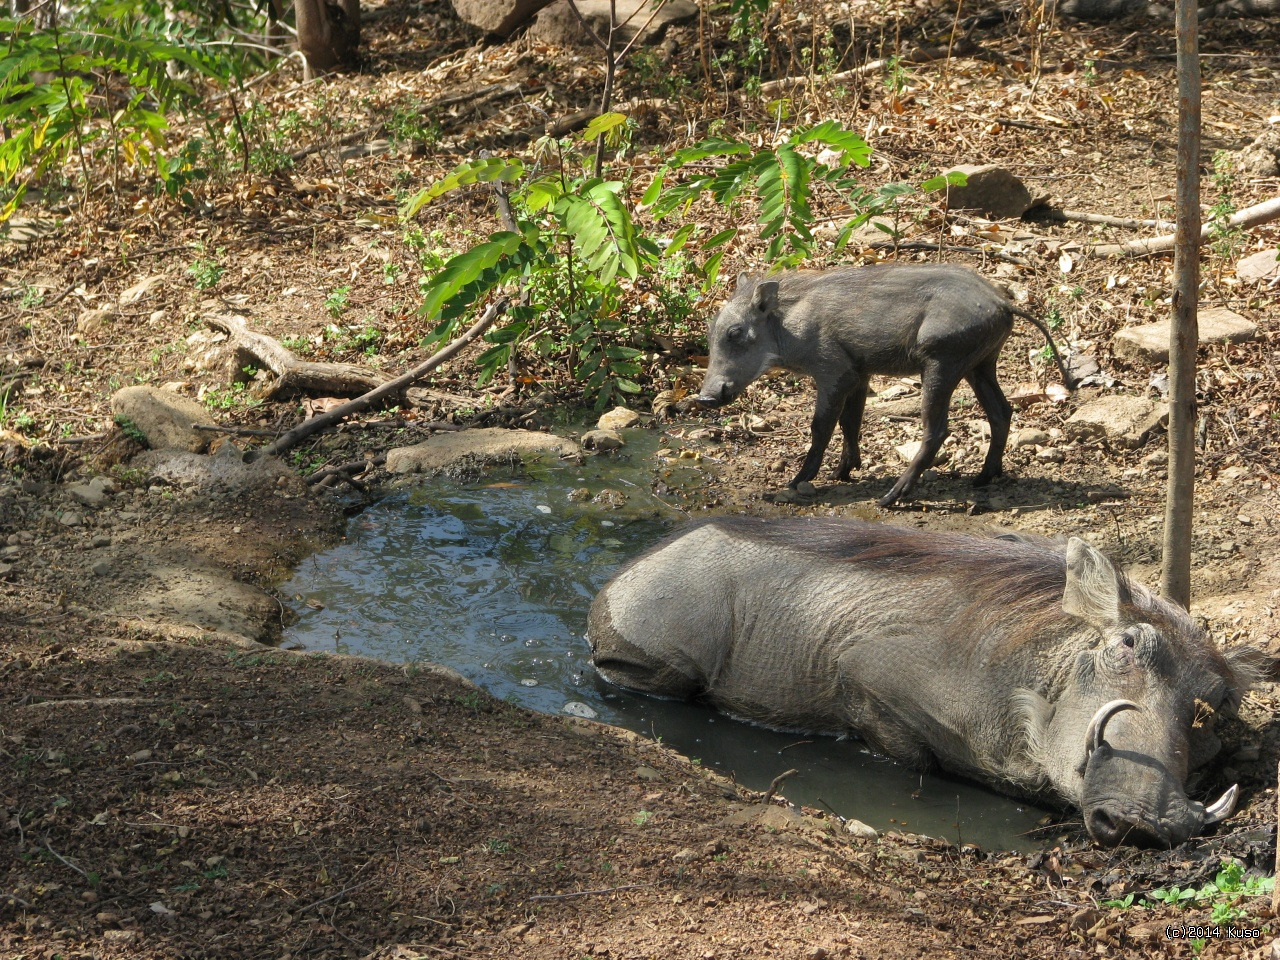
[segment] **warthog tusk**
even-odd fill
[[[1091,720],[1086,731],[1086,749],[1084,760],[1079,769],[1082,774],[1091,754],[1104,741],[1106,724],[1117,713],[1127,709],[1139,710],[1138,704],[1122,699],[1117,699],[1106,703],[1097,711]]]
[[[1238,783],[1230,787],[1216,802],[1206,808],[1204,823],[1206,825],[1218,822],[1230,816],[1234,812],[1238,798],[1239,792]]]
[[[1130,701],[1122,699],[1117,699],[1104,704],[1095,714],[1091,720],[1086,732],[1087,751],[1091,753],[1095,749],[1105,740],[1105,728],[1110,719],[1117,713],[1127,709],[1138,710],[1138,705]]]

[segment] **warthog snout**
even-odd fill
[[[722,382],[716,385],[705,384],[697,400],[701,405],[712,408],[717,408],[731,402],[736,396],[738,391],[729,382]]]
[[[1232,786],[1209,808],[1186,797],[1178,783],[1169,780],[1169,772],[1150,757],[1136,757],[1125,751],[1116,751],[1106,740],[1106,726],[1115,715],[1126,710],[1139,710],[1138,705],[1128,700],[1112,700],[1096,711],[1087,729],[1085,757],[1082,771],[1088,784],[1102,788],[1104,796],[1083,805],[1085,827],[1092,838],[1102,846],[1129,845],[1170,849],[1197,834],[1206,826],[1230,816],[1234,810],[1239,786]],[[1108,796],[1107,782],[1117,778],[1133,782],[1166,780],[1163,789],[1140,791],[1135,795]],[[1151,809],[1151,798],[1163,796],[1159,809]]]

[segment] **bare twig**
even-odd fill
[[[104,697],[85,699],[49,699],[22,704],[26,708],[31,709],[76,706],[85,706],[108,707],[131,705],[143,706],[156,705],[166,701],[154,699],[123,697]]]
[[[761,803],[766,804],[770,803],[783,781],[799,773],[798,769],[790,769],[776,776],[772,782]]]
[[[44,843],[45,848],[57,859],[65,865],[81,875],[87,880],[89,877],[87,872],[61,855],[53,849],[46,836]]]
[[[542,895],[533,895],[527,898],[530,901],[539,901],[558,900],[606,894],[651,886],[651,884],[629,884],[620,886],[590,890],[578,891],[560,894]]]
[[[279,435],[280,431],[276,430],[244,428],[227,425],[206,425],[194,423],[190,425],[193,430],[240,436],[267,436],[274,437]]]
[[[374,877],[366,880],[343,889],[329,896],[301,908],[296,912],[301,913],[319,906],[346,895],[367,885],[373,882]]]
[[[11,893],[0,891],[0,901],[11,901],[20,904],[24,907],[30,908],[31,904],[27,901]]]

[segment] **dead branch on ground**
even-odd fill
[[[852,69],[827,75],[785,77],[763,83],[760,87],[760,95],[767,97],[782,93],[794,87],[807,85],[812,81],[820,81],[827,85],[855,79],[884,70],[892,64],[921,64],[958,57],[967,57],[997,60],[1004,59],[1000,54],[986,50],[968,37],[956,41],[952,46],[921,46],[894,60],[890,58],[874,60]]]
[[[1280,218],[1280,196],[1239,211],[1228,219],[1224,225],[1214,222],[1203,225],[1200,230],[1200,239],[1202,243],[1211,237],[1212,232],[1224,226],[1228,229],[1248,229]],[[1118,244],[1101,244],[1085,247],[1083,252],[1095,256],[1147,256],[1170,252],[1175,247],[1176,233],[1153,238],[1140,239]]]
[[[1152,228],[1157,229],[1167,229],[1175,226],[1174,222],[1169,220],[1138,219],[1045,207],[1039,207],[1025,213],[1023,218],[1036,222],[1078,222],[1104,225],[1132,229]]]
[[[383,400],[399,393],[444,362],[450,359],[485,332],[507,308],[509,301],[507,297],[501,297],[492,303],[469,329],[447,346],[439,350],[425,361],[399,377],[384,383],[367,393],[318,416],[307,420],[261,450],[246,455],[246,460],[251,461],[263,455],[278,455],[291,448],[307,437],[354,414],[377,404]]]
[[[272,337],[249,330],[243,318],[230,314],[207,314],[204,318],[206,324],[229,335],[234,345],[258,359],[277,376],[277,380],[266,388],[263,398],[270,399],[281,393],[295,392],[325,396],[340,395],[362,395],[386,383],[386,375],[355,364],[303,361]]]

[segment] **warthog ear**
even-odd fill
[[[777,308],[778,280],[763,280],[756,284],[753,296],[753,306],[762,313],[766,314],[770,313]]]
[[[752,280],[752,275],[744,271],[739,273],[736,282],[736,288],[742,288],[751,284]]]
[[[1130,592],[1120,572],[1104,555],[1079,538],[1071,538],[1066,549],[1066,580],[1063,599],[1063,609],[1067,614],[1078,617],[1100,630],[1113,626],[1119,622],[1121,608],[1131,601]]]

